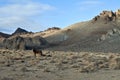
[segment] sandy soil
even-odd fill
[[[120,78],[120,54],[116,53],[100,53],[82,52],[71,52],[53,51],[43,51],[43,52],[46,56],[39,56],[38,54],[36,58],[35,58],[32,51],[23,51],[5,50],[0,50],[0,80],[119,80]],[[47,56],[49,55],[51,55],[52,56]]]

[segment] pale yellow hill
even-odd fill
[[[97,36],[107,33],[108,30],[112,30],[111,29],[116,27],[117,29],[117,26],[115,26],[115,22],[108,22],[107,24],[102,22],[99,22],[99,21],[95,23],[92,23],[92,21],[88,21],[86,22],[81,22],[68,26],[68,27],[61,30],[57,32],[55,32],[44,37],[44,38],[48,40],[48,42],[54,43],[55,42],[66,41],[66,43],[73,43],[80,40],[91,36],[91,37],[94,36],[99,35]]]

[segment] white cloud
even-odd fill
[[[29,16],[39,14],[45,11],[54,9],[52,6],[45,4],[31,3],[27,3],[29,4],[14,4],[8,5],[1,7],[0,8],[0,13],[4,15],[6,15],[9,16],[7,15],[12,16]]]
[[[36,26],[36,28],[39,24],[35,22],[34,21],[34,17],[40,16],[41,14],[47,11],[53,10],[56,9],[52,6],[47,4],[37,3],[33,2],[29,0],[25,1],[27,2],[23,1],[25,2],[23,3],[14,2],[14,3],[1,6],[0,7],[0,27],[2,30],[4,26],[4,29],[10,28],[12,30],[14,28],[16,28],[22,26],[27,26],[25,27],[29,29],[31,26],[31,30],[32,28],[35,29],[34,26]],[[12,1],[14,0],[10,0]]]
[[[0,25],[2,25],[13,24],[23,21],[23,18],[17,17],[13,16],[15,17],[6,17],[0,18]]]

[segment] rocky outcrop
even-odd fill
[[[49,28],[46,30],[44,31],[56,30],[60,30],[60,28],[58,27],[51,27],[53,28]]]
[[[32,37],[34,38],[28,37],[23,37],[25,38],[19,36],[12,38],[4,39],[3,44],[4,48],[9,49],[13,49],[17,50],[18,49],[22,49],[27,50],[35,48],[43,48],[49,45],[48,44],[48,43],[44,38],[40,37]]]
[[[30,33],[32,32],[29,32],[21,28],[17,28],[16,30],[12,35],[12,36],[14,35],[18,35]]]
[[[115,36],[120,37],[120,29],[115,28],[111,30],[110,30],[105,34],[103,34],[100,38],[100,39],[97,40],[99,41],[103,41],[107,39],[111,39],[115,37]]]
[[[3,44],[2,41],[6,38],[10,37],[10,35],[5,33],[0,32],[0,47],[1,49],[3,45],[1,44]]]
[[[119,17],[120,17],[120,10],[119,8],[116,12],[116,16]]]
[[[98,15],[93,18],[93,22],[101,20],[105,21],[115,21],[116,20],[116,16],[120,13],[118,13],[111,11],[103,11],[103,12],[99,14],[101,15]],[[106,22],[106,23],[107,23],[108,22]]]

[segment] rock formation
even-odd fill
[[[29,32],[21,28],[17,28],[15,32],[11,34],[13,35],[11,36],[16,35],[18,35],[30,33],[32,32]]]
[[[43,48],[47,46],[48,46],[48,44],[46,40],[44,38],[40,37],[32,37],[34,38],[28,37],[23,37],[25,38],[18,36],[17,37],[5,39],[3,40],[3,44],[4,48],[9,49],[16,49],[14,50],[21,49],[27,49],[27,50],[35,48]]]
[[[119,17],[120,17],[120,10],[119,8],[116,12],[116,16]]]
[[[107,21],[115,21],[116,20],[116,16],[120,13],[116,12],[118,13],[111,11],[102,11],[104,12],[100,13],[100,15],[96,16],[93,18],[93,22],[100,20]]]
[[[49,28],[46,30],[44,31],[55,30],[60,30],[60,28],[58,27],[51,27],[53,28]]]

